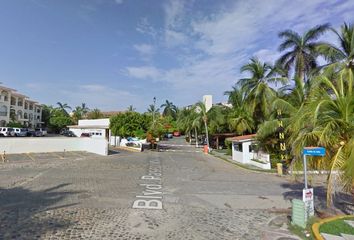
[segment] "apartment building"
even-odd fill
[[[42,123],[42,109],[41,105],[37,102],[30,99],[26,96],[17,92],[15,89],[8,88],[0,85],[0,126],[6,126],[9,122],[13,121],[21,123],[21,124],[30,128],[40,127]]]

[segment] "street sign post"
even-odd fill
[[[307,161],[306,156],[324,156],[326,152],[325,148],[321,147],[305,147],[303,150],[303,155],[304,175],[305,187],[303,190],[303,201],[305,205],[305,211],[306,219],[311,216],[314,216],[314,195],[313,188],[308,188],[307,179]]]

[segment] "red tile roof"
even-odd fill
[[[244,141],[246,140],[250,140],[256,137],[256,134],[249,134],[251,135],[246,135],[238,136],[230,138],[227,138],[227,140],[234,142]]]

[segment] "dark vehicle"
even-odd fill
[[[64,134],[61,134],[67,137],[76,137],[76,136],[72,131],[68,130],[62,133]]]
[[[91,137],[91,134],[89,133],[82,133],[80,137]]]
[[[0,133],[0,137],[5,137],[4,134]]]

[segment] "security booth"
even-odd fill
[[[264,169],[271,169],[270,158],[269,154],[263,152],[256,149],[256,144],[255,137],[256,139],[256,134],[249,134],[251,135],[235,136],[237,137],[228,138],[227,140],[232,142],[232,160],[244,164],[248,164]]]

